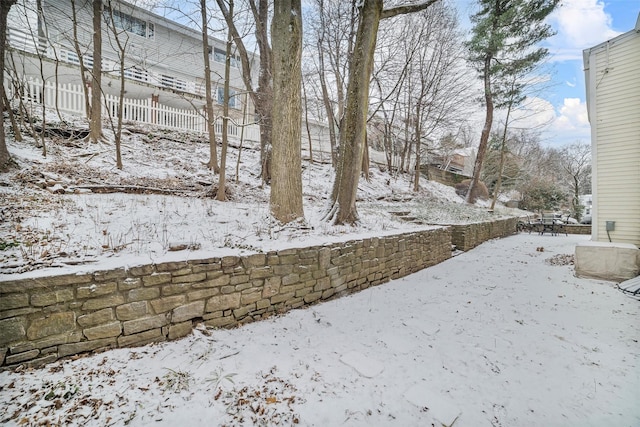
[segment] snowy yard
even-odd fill
[[[208,330],[201,327],[186,339],[138,348],[121,349],[52,364],[42,369],[0,373],[0,423],[4,425],[52,425],[209,426],[213,425],[392,426],[640,426],[640,343],[640,302],[621,294],[612,283],[575,278],[567,261],[576,244],[590,236],[545,236],[522,234],[486,243],[477,248],[416,274],[342,298],[231,330]]]
[[[334,175],[331,164],[305,162],[302,170],[305,222],[283,225],[273,220],[269,211],[269,187],[261,188],[259,149],[244,146],[238,164],[238,151],[234,146],[229,149],[228,175],[229,201],[215,201],[211,191],[218,178],[203,165],[210,148],[195,135],[144,129],[128,132],[123,148],[124,170],[115,169],[111,142],[95,144],[80,141],[48,140],[48,155],[44,159],[33,141],[9,141],[9,149],[21,168],[0,176],[0,279],[105,269],[159,262],[251,253],[405,232],[416,229],[419,225],[401,220],[390,212],[405,211],[426,224],[453,224],[487,221],[503,215],[521,215],[526,213],[499,205],[493,215],[487,212],[487,200],[469,207],[452,187],[423,179],[420,192],[413,193],[410,174],[391,175],[372,166],[370,180],[360,179],[358,207],[361,221],[357,227],[329,225],[324,219]],[[91,192],[87,189],[105,186],[165,190],[170,194],[149,194],[143,190],[131,194]]]

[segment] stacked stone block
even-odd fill
[[[490,239],[505,237],[516,233],[517,218],[509,218],[490,222],[486,222],[452,226],[452,243],[458,250],[467,251]]]
[[[154,264],[85,274],[75,274],[7,281],[0,282],[0,366],[42,365],[70,355],[112,348],[135,346],[179,338],[189,334],[196,323],[201,322],[212,327],[231,327],[296,308],[348,294],[404,276],[448,259],[451,255],[451,232],[448,227],[391,236],[365,239],[326,245],[237,256]]]

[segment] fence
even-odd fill
[[[78,66],[81,60],[73,47],[68,45],[64,40],[58,40],[54,43],[47,37],[34,35],[28,28],[18,28],[9,24],[7,30],[7,45],[15,49],[37,55],[41,57]],[[135,67],[125,69],[125,77],[139,82],[152,84],[166,88],[170,88],[204,97],[205,93],[204,85],[199,85],[192,81],[183,80],[173,76],[164,75],[147,70],[143,70]],[[115,75],[119,73],[120,63],[119,59],[103,57],[101,63],[102,71]],[[93,64],[93,56],[89,53],[85,53],[82,58],[86,68],[90,69]]]
[[[123,98],[122,113],[123,121],[129,121],[154,125],[159,127],[204,133],[206,132],[206,122],[203,111],[192,109],[180,109],[164,105],[149,98],[143,99],[137,99]],[[56,109],[63,113],[86,116],[86,111],[84,93],[81,85],[55,83],[51,81],[43,82],[37,79],[30,78],[21,82],[18,88],[13,87],[11,93],[20,92],[23,101],[30,104],[43,105],[47,108]],[[103,114],[113,118],[117,117],[120,100],[118,96],[104,94],[102,103]],[[253,124],[245,127],[244,140],[259,141],[259,131],[257,126]],[[233,138],[239,138],[242,127],[230,121],[228,125],[228,135]],[[219,135],[222,131],[222,119],[216,119],[215,130]]]

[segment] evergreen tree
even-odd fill
[[[476,198],[476,191],[489,138],[493,121],[493,113],[497,103],[516,98],[523,88],[521,84],[512,84],[514,76],[525,75],[534,69],[548,54],[548,49],[536,45],[553,34],[551,27],[543,21],[559,5],[559,0],[478,0],[480,10],[470,18],[473,24],[472,37],[468,44],[470,54],[469,61],[475,66],[484,85],[484,100],[486,109],[485,122],[482,131],[473,173],[466,200],[472,204]]]

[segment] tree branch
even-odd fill
[[[408,5],[403,5],[395,7],[389,9],[385,9],[382,11],[380,19],[384,19],[394,17],[399,15],[412,13],[420,11],[425,9],[434,4],[440,0],[429,0],[423,3]]]

